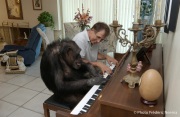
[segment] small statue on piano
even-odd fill
[[[42,79],[49,90],[51,90],[54,94],[57,100],[57,101],[64,102],[72,108],[78,103],[89,90],[93,85],[99,85],[106,82],[106,81],[101,74],[97,72],[95,68],[89,63],[84,63],[81,58],[80,53],[81,50],[74,41],[66,39],[64,39],[61,41],[59,40],[55,41],[48,45],[42,56],[40,67],[40,70]]]

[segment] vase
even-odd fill
[[[81,25],[80,27],[82,32],[83,31],[84,31],[85,28],[88,29],[91,27],[88,25]]]

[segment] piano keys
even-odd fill
[[[104,86],[102,85],[94,85],[83,98],[71,112],[72,115],[77,115],[82,114],[87,112],[96,99],[99,95],[99,94],[102,90]],[[111,76],[112,75],[108,75],[106,72],[103,76],[103,78],[109,79]],[[110,68],[113,72],[114,70],[115,65],[113,63],[110,67]]]

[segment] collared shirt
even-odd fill
[[[75,35],[75,37],[73,39],[76,43],[81,49],[80,56],[81,54],[81,57],[86,59],[92,62],[97,61],[97,57],[98,53],[99,44],[97,44],[91,45],[91,44],[88,34],[87,30],[85,28],[85,30]]]

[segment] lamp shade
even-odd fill
[[[140,79],[139,88],[139,92],[142,98],[148,101],[154,101],[158,99],[162,92],[163,88],[163,83],[162,78],[158,71],[157,71],[153,69],[148,69],[150,70],[145,71],[142,75]]]

